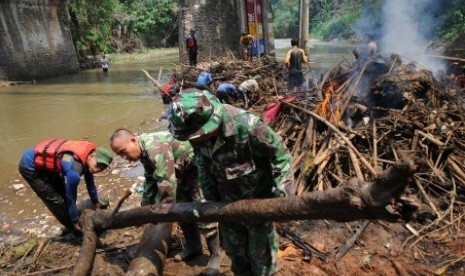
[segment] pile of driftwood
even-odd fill
[[[270,56],[266,56],[252,62],[247,62],[235,59],[236,58],[220,57],[213,61],[203,62],[196,67],[185,65],[178,65],[172,74],[172,78],[175,82],[190,85],[195,83],[199,74],[204,70],[210,72],[214,80],[214,84],[209,88],[214,92],[217,85],[223,82],[227,82],[233,84],[237,87],[244,81],[251,78],[255,78],[260,86],[260,92],[250,96],[249,107],[253,108],[259,105],[263,105],[268,102],[273,100],[273,96],[284,93],[287,90],[284,81],[286,76],[283,63]]]
[[[298,193],[336,187],[351,177],[368,180],[376,179],[381,171],[392,165],[404,155],[412,151],[421,154],[424,158],[423,170],[414,175],[410,192],[418,195],[420,202],[409,202],[420,209],[409,228],[412,233],[413,244],[441,230],[454,234],[464,230],[461,222],[465,215],[465,144],[464,97],[435,79],[431,72],[413,63],[405,63],[397,54],[386,57],[377,56],[367,60],[358,60],[352,64],[341,64],[313,81],[313,86],[307,88],[307,97],[289,102],[284,99],[294,95],[285,87],[285,71],[283,65],[269,57],[253,63],[229,60],[201,64],[203,68],[209,69],[217,79],[238,84],[249,75],[261,74],[259,100],[255,99],[250,111],[260,116],[271,102],[281,104],[281,111],[271,125],[284,139],[293,156],[293,165]],[[182,65],[176,71],[176,79],[194,80],[198,71]]]
[[[378,58],[335,68],[324,75],[308,96],[308,100],[288,103],[283,100],[283,108],[279,116],[272,124],[273,128],[281,134],[293,155],[293,166],[297,181],[298,192],[320,190],[338,186],[346,179],[355,176],[361,179],[371,180],[376,178],[380,171],[393,164],[404,154],[413,151],[422,154],[424,162],[422,171],[414,175],[410,193],[416,193],[421,202],[411,202],[419,208],[409,228],[413,235],[405,242],[411,241],[410,247],[427,237],[432,237],[440,231],[456,238],[464,229],[462,221],[465,215],[465,134],[464,97],[455,89],[451,89],[437,81],[429,71],[416,68],[415,64],[403,64],[399,56],[392,56],[382,61]]]

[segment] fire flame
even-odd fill
[[[319,114],[324,117],[332,123],[335,123],[342,126],[341,115],[341,109],[340,111],[342,100],[342,92],[339,92],[335,95],[333,95],[339,87],[339,83],[335,81],[330,81],[330,85],[325,89],[324,98],[318,110]],[[333,100],[333,96],[335,96],[334,103]]]

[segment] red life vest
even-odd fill
[[[170,90],[175,84],[175,82],[171,80],[168,83],[162,86],[162,93],[167,94],[165,95],[170,96]]]
[[[88,155],[96,149],[95,145],[87,141],[74,141],[59,139],[49,139],[44,141],[43,141],[36,146],[34,151],[35,157],[35,164],[36,168],[51,171],[61,172],[61,164],[60,159],[64,153],[72,153],[74,158],[79,161],[85,165],[87,161]]]
[[[197,46],[196,44],[196,40],[195,36],[191,35],[188,35],[187,38],[187,48],[193,48]]]

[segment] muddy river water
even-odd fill
[[[178,49],[162,50],[158,57],[146,59],[132,60],[110,64],[109,76],[104,77],[100,68],[83,71],[79,74],[41,80],[34,84],[13,86],[0,88],[0,222],[31,216],[33,211],[27,205],[33,204],[39,213],[46,211],[31,191],[23,196],[18,184],[28,185],[18,174],[17,167],[23,152],[41,140],[50,138],[85,139],[107,148],[109,136],[117,128],[124,127],[137,131],[147,131],[163,128],[165,123],[157,121],[165,108],[158,96],[154,95],[152,85],[141,71],[144,67],[154,76],[158,76],[158,69],[163,66],[165,77],[169,77],[169,70],[178,60]],[[337,64],[346,58],[351,59],[350,50],[354,47],[338,43],[310,43],[311,59],[319,63],[312,64],[316,72]],[[283,59],[290,45],[289,40],[277,40],[277,57]],[[22,208],[26,211],[19,213]]]

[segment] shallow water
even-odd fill
[[[11,184],[28,184],[17,174],[17,166],[24,151],[42,140],[50,138],[61,138],[75,140],[86,139],[109,149],[108,138],[115,129],[122,127],[138,130],[142,124],[155,121],[162,113],[165,108],[158,96],[153,93],[153,86],[140,69],[145,68],[157,79],[159,67],[163,66],[163,73],[169,76],[169,70],[178,60],[178,49],[161,50],[160,56],[146,60],[127,61],[123,64],[110,64],[109,74],[106,78],[100,69],[84,70],[80,74],[57,77],[39,81],[35,84],[5,87],[0,90],[0,214],[24,207],[15,208],[19,201],[29,200],[21,195],[21,189],[15,190]],[[144,125],[144,129],[148,129],[152,126]]]

